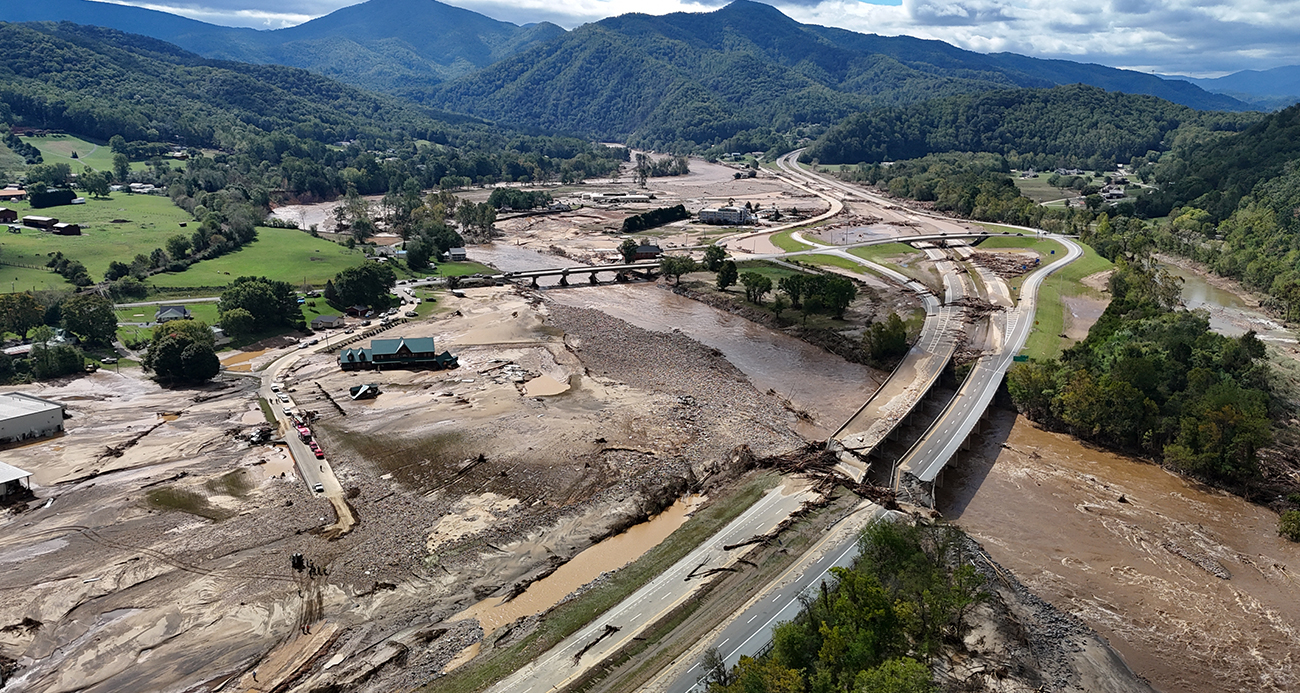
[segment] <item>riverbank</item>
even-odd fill
[[[1010,412],[997,411],[975,449],[950,468],[938,493],[938,509],[986,546],[992,557],[1015,573],[1031,590],[1101,633],[1137,673],[1149,679],[1158,690],[1215,693],[1226,690],[1289,691],[1300,685],[1300,666],[1290,655],[1300,649],[1300,580],[1297,547],[1276,535],[1276,513],[1236,496],[1187,480],[1149,463],[1087,446],[1065,435],[1046,432]]]

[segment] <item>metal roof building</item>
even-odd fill
[[[64,404],[17,392],[0,394],[0,441],[11,442],[52,435],[63,430]]]
[[[28,480],[33,474],[0,461],[0,499],[4,497],[30,489],[30,484]]]

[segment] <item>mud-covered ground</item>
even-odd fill
[[[406,336],[431,335],[461,357],[461,369],[446,372],[342,374],[328,354],[308,357],[285,379],[301,407],[321,414],[314,427],[361,523],[350,534],[330,542],[317,533],[334,520],[331,507],[304,489],[281,447],[249,444],[241,435],[266,424],[256,400],[256,379],[230,376],[199,390],[163,390],[136,374],[101,373],[54,386],[23,389],[68,403],[67,434],[6,452],[7,462],[35,472],[36,502],[0,520],[0,644],[0,653],[18,665],[6,691],[161,690],[263,690],[292,679],[311,686],[338,682],[350,690],[389,690],[426,681],[482,633],[467,624],[443,625],[441,619],[567,558],[600,537],[654,513],[692,485],[715,483],[731,449],[745,443],[760,454],[782,453],[803,443],[790,429],[796,419],[773,397],[762,395],[718,353],[680,335],[647,332],[594,311],[545,304],[509,289],[473,290],[442,318],[403,326]],[[385,392],[373,401],[351,401],[347,386],[378,381]],[[549,396],[527,396],[528,382],[545,376],[567,390]],[[289,563],[298,552],[317,569],[295,573]]]

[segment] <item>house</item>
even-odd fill
[[[13,223],[17,221],[18,217],[17,212],[8,208],[0,207],[0,223]]]
[[[32,215],[22,217],[22,224],[31,228],[38,228],[48,230],[52,230],[59,220],[56,218]]]
[[[345,326],[345,318],[340,315],[329,315],[327,316],[319,316],[311,321],[311,327],[313,330],[328,329],[333,329]]]
[[[356,305],[345,308],[344,313],[349,316],[354,317],[366,317],[371,314],[371,310],[368,306],[360,305]]]
[[[148,184],[140,183],[130,183],[128,187],[130,192],[138,194],[150,194],[154,192],[155,186]]]
[[[224,331],[224,329],[219,326],[214,325],[209,327],[214,337],[214,346],[223,346],[232,342],[232,340]]]
[[[707,208],[699,211],[699,220],[704,223],[711,224],[739,225],[753,222],[754,216],[750,210],[743,207],[728,206],[719,208]]]
[[[338,362],[343,371],[395,368],[440,370],[444,368],[455,368],[458,364],[457,358],[445,351],[440,354],[436,352],[433,337],[417,338],[373,339],[370,347],[345,349],[339,353]]]
[[[634,262],[658,259],[664,252],[659,246],[651,244],[643,244],[638,246],[633,257]]]
[[[30,495],[30,481],[31,473],[0,461],[0,500],[6,500],[10,498]]]
[[[52,435],[62,431],[65,407],[61,403],[18,392],[10,392],[0,396],[0,441],[13,442]]]
[[[467,253],[465,247],[458,247],[456,248],[450,248],[447,254],[451,262],[464,262],[467,258]]]
[[[57,235],[73,236],[77,236],[81,235],[81,229],[79,225],[74,223],[55,223],[52,228],[53,233]]]
[[[25,190],[20,188],[6,188],[0,191],[0,201],[20,201],[26,199],[27,194]]]
[[[155,322],[164,323],[172,320],[191,319],[191,313],[184,305],[165,305],[158,308],[155,317]]]
[[[1114,200],[1121,199],[1127,196],[1127,194],[1122,186],[1110,185],[1105,187],[1100,191],[1100,195],[1107,200]]]

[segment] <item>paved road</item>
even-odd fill
[[[892,513],[865,500],[853,514],[828,531],[824,539],[806,552],[797,563],[789,568],[751,601],[748,607],[733,615],[715,636],[693,648],[691,652],[678,658],[679,662],[695,660],[685,672],[676,676],[664,690],[668,693],[686,693],[705,689],[700,679],[707,673],[700,666],[698,652],[715,647],[728,665],[733,665],[743,656],[756,656],[768,647],[776,625],[794,619],[803,608],[800,596],[815,597],[823,581],[830,585],[834,580],[830,573],[831,567],[846,567],[852,564],[859,554],[858,535],[868,523]],[[646,688],[660,688],[654,683]]]
[[[601,660],[629,643],[648,626],[690,599],[705,580],[687,577],[694,571],[731,566],[750,547],[741,547],[729,552],[722,549],[724,545],[741,542],[772,530],[814,494],[781,486],[770,492],[723,529],[655,579],[544,654],[490,689],[498,693],[540,693],[562,687],[584,672],[588,666]],[[608,625],[619,630],[584,652],[584,648],[604,634]]]
[[[1016,308],[1006,312],[1004,332],[1006,336],[1001,350],[980,359],[949,406],[900,462],[896,487],[903,474],[909,474],[924,482],[932,482],[971,432],[988,407],[1015,355],[1021,351],[1033,326],[1038,290],[1045,278],[1082,255],[1082,247],[1066,237],[1045,234],[1042,236],[1062,243],[1067,251],[1063,258],[1030,274],[1021,286],[1020,301]]]
[[[324,496],[334,507],[339,520],[326,531],[345,533],[355,525],[355,519],[344,498],[344,491],[327,459],[317,459],[314,453],[298,436],[290,414],[284,413],[286,408],[296,413],[301,411],[293,400],[295,392],[285,392],[291,401],[284,403],[272,389],[272,383],[285,382],[285,391],[291,388],[301,395],[312,384],[308,383],[293,384],[285,381],[284,374],[306,354],[319,352],[328,349],[331,343],[344,336],[341,330],[326,331],[326,337],[319,343],[305,349],[293,347],[263,370],[259,394],[270,403],[300,475],[310,494]],[[397,286],[394,291],[403,301],[398,314],[416,308],[415,298],[408,285]],[[323,491],[319,493],[315,490],[319,483]]]
[[[1081,248],[1067,238],[1051,237],[1067,246],[1067,257],[1031,274],[1022,285],[1020,304],[1008,314],[1004,328],[1005,339],[1000,350],[978,364],[949,408],[927,432],[914,450],[918,455],[909,459],[929,461],[922,474],[936,473],[942,464],[934,460],[948,460],[969,433],[990,402],[1014,356],[1022,349],[1033,321],[1038,289],[1046,276],[1080,256]],[[805,554],[790,573],[799,576],[793,582],[785,575],[768,587],[771,603],[761,602],[752,605],[733,619],[713,642],[728,664],[734,665],[740,656],[753,654],[770,642],[772,626],[798,613],[797,592],[817,585],[831,565],[847,565],[855,554],[856,542],[845,539],[828,553],[817,547]],[[698,690],[701,673],[697,665],[683,674],[678,674],[668,690],[673,693]],[[950,292],[964,284],[948,284]]]

